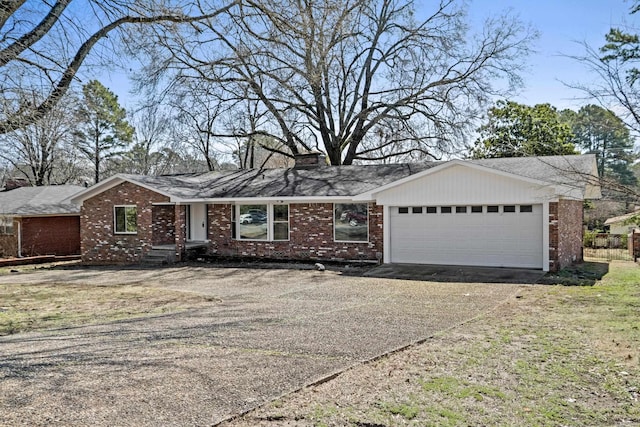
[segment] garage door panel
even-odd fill
[[[487,213],[485,208],[483,213],[419,214],[399,214],[397,208],[390,208],[391,214],[391,262],[460,265],[542,268],[542,205],[533,205],[532,213],[523,212],[507,213]]]

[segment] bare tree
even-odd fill
[[[210,19],[234,6],[238,1],[229,1],[219,6],[214,1],[195,15],[190,12],[197,10],[196,5],[202,5],[204,0],[182,1],[178,2],[161,0],[62,0],[41,2],[37,1],[12,0],[0,3],[0,93],[2,101],[0,113],[0,134],[22,128],[37,121],[47,114],[69,89],[80,68],[99,42],[129,24],[149,25],[161,22],[166,23],[181,24]],[[36,105],[25,101],[20,95],[27,89],[36,90],[44,95]]]
[[[265,119],[257,129],[237,128],[231,133],[236,136],[268,135],[286,145],[289,157],[301,151],[324,150],[333,165],[350,164],[356,160],[377,159],[375,130],[395,121],[394,127],[406,131],[392,134],[397,140],[380,142],[389,147],[395,144],[399,149],[382,157],[415,152],[437,156],[463,135],[479,104],[491,96],[512,88],[519,83],[518,74],[535,33],[507,15],[489,20],[481,33],[474,36],[467,33],[464,4],[455,0],[441,0],[429,11],[422,4],[419,11],[412,0],[322,0],[305,2],[272,0],[256,1],[246,0],[239,7],[226,10],[224,25],[217,21],[200,21],[190,26],[189,31],[159,31],[147,34],[144,50],[149,56],[147,72],[154,80],[176,76],[180,79],[207,80],[223,89],[222,103],[234,104],[243,99],[256,103]]]
[[[207,86],[190,80],[185,86],[180,86],[180,90],[176,93],[170,103],[171,108],[176,112],[177,127],[176,132],[176,139],[187,145],[204,160],[209,171],[217,170],[218,166],[218,158],[220,154],[222,142],[216,136],[221,132],[217,129],[220,125],[219,116],[223,106]]]
[[[45,115],[34,123],[28,126],[0,136],[0,157],[10,164],[16,172],[21,173],[32,185],[37,186],[65,183],[76,178],[79,172],[73,148],[73,138],[72,133],[78,123],[74,111],[76,98],[68,95],[63,103],[56,106]],[[34,104],[39,102],[39,93],[23,93],[23,102]]]
[[[597,102],[605,108],[614,108],[617,114],[634,133],[640,133],[640,91],[636,79],[630,79],[628,72],[635,67],[623,58],[605,57],[600,50],[583,43],[585,53],[581,56],[570,56],[575,60],[579,62],[597,78],[589,84],[581,82],[565,82],[567,86],[582,92],[591,100]]]
[[[153,175],[165,173],[172,168],[170,164],[173,157],[169,153],[172,126],[171,117],[167,112],[162,110],[160,105],[152,104],[143,107],[131,115],[130,123],[134,128],[134,145],[129,151],[125,153],[117,169],[121,172],[138,174]]]

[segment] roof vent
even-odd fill
[[[307,153],[294,154],[295,165],[294,168],[299,169],[305,169],[314,168],[326,165],[326,158],[324,154],[320,152],[311,152]]]

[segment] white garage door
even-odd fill
[[[404,263],[537,268],[542,268],[542,205],[487,205],[483,206],[422,206],[390,207],[391,223],[390,224],[391,262]]]

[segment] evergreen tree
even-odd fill
[[[83,86],[83,101],[78,113],[81,123],[75,134],[79,150],[93,163],[95,183],[99,182],[101,178],[101,173],[104,168],[104,163],[110,159],[123,153],[123,151],[132,140],[134,129],[126,119],[126,110],[120,106],[116,95],[95,79]]]
[[[479,158],[540,156],[576,154],[575,147],[572,142],[573,136],[570,126],[562,120],[556,108],[548,104],[539,104],[532,107],[509,101],[498,101],[497,105],[489,109],[487,122],[478,129],[480,135],[471,151],[472,157]]]
[[[596,105],[588,105],[581,108],[577,113],[571,114],[562,113],[567,117],[575,136],[573,142],[587,153],[596,154],[599,176],[612,178],[624,185],[635,185],[637,180],[629,166],[639,157],[634,152],[634,140],[631,136],[629,128],[625,124],[616,114],[611,111]]]

